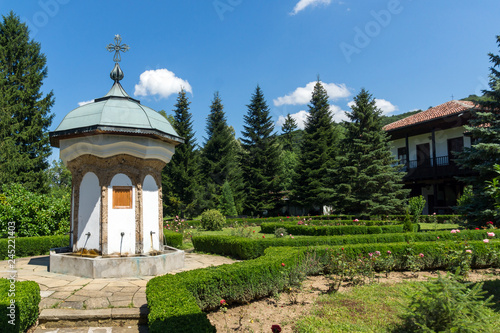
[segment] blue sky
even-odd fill
[[[121,84],[131,96],[140,99],[142,104],[171,114],[180,85],[188,91],[198,144],[203,145],[207,115],[215,90],[220,92],[229,123],[240,137],[248,104],[257,84],[262,88],[278,132],[280,119],[290,113],[301,123],[305,117],[313,83],[319,76],[329,92],[332,112],[336,120],[345,119],[344,113],[353,97],[363,87],[370,91],[385,114],[396,114],[416,109],[426,109],[455,98],[462,98],[486,88],[489,65],[488,52],[498,53],[495,36],[500,34],[500,2],[496,0],[473,1],[379,0],[197,0],[170,1],[24,0],[0,0],[0,12],[5,16],[11,9],[28,23],[34,39],[40,43],[48,61],[48,75],[43,90],[55,93],[54,118],[51,130],[55,129],[67,113],[82,103],[105,95],[112,84],[109,73],[113,67],[112,55],[104,47],[113,41],[115,34],[120,34],[130,50],[122,56],[121,67],[126,75]]]

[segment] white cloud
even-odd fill
[[[300,0],[295,6],[293,10],[290,14],[295,15],[306,8],[310,6],[314,7],[320,5],[320,4],[329,5],[331,2],[331,0]]]
[[[94,101],[94,99],[87,101],[78,102],[78,105],[81,106],[95,102]]]
[[[387,115],[395,111],[399,110],[399,109],[395,104],[394,106],[391,102],[384,99],[375,99],[375,103],[378,108],[381,109],[383,115]],[[352,101],[347,104],[350,107],[354,105],[354,101]]]
[[[381,109],[383,114],[386,115],[398,110],[398,107],[390,102],[386,100],[382,99],[375,99],[376,103],[376,106]]]
[[[294,114],[290,114],[291,116],[296,122],[299,129],[304,129],[306,120],[309,113],[310,112],[304,111],[306,110],[302,110]],[[286,117],[280,115],[276,124],[281,127],[284,123]]]
[[[347,121],[349,120],[347,116],[346,115],[345,110],[342,110],[342,108],[336,105],[330,105],[330,113],[332,117],[332,118],[335,122],[340,123],[343,121]]]
[[[188,81],[177,77],[174,73],[164,68],[165,69],[150,70],[143,72],[140,76],[140,82],[135,87],[134,95],[139,96],[157,95],[161,98],[168,98],[170,95],[178,93],[183,87],[186,92],[192,93],[192,88]]]
[[[274,106],[289,105],[300,105],[307,104],[311,100],[312,94],[316,81],[311,82],[307,83],[305,87],[298,87],[295,91],[290,94],[283,96],[273,100]],[[341,98],[346,98],[351,94],[345,84],[325,83],[321,82],[323,86],[326,90],[331,101]]]

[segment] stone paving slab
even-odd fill
[[[147,328],[136,325],[141,316],[147,316],[146,283],[155,276],[148,276],[125,278],[92,279],[48,272],[49,256],[39,256],[27,258],[16,258],[17,281],[29,280],[36,281],[40,286],[42,299],[40,303],[41,313],[39,319],[41,324],[34,332],[39,333],[92,332],[96,333],[107,332],[119,333],[124,332],[147,332]],[[229,258],[219,256],[191,253],[185,253],[185,267],[169,273],[174,274],[184,271],[218,265],[234,263],[236,261]],[[113,324],[99,323],[99,331],[92,331],[92,326],[68,328],[56,328],[44,327],[44,322],[55,324],[59,321],[64,322],[70,321],[87,322],[98,320],[109,321],[113,318],[112,311],[114,311],[114,318],[122,320],[135,320],[136,324],[128,325],[122,321],[123,327],[112,327]],[[0,277],[9,277],[8,261],[0,261]]]

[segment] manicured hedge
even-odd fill
[[[368,226],[359,225],[343,226],[311,226],[281,223],[261,223],[261,233],[274,233],[276,228],[285,228],[289,234],[296,235],[321,236],[341,235],[364,234],[398,233],[404,232],[402,224],[396,225]]]
[[[23,332],[37,321],[39,312],[39,304],[41,299],[39,286],[36,282],[30,281],[15,282],[14,288],[11,288],[11,282],[7,279],[0,279],[0,332],[12,333]],[[8,322],[13,319],[15,320],[15,325],[12,325]],[[11,304],[11,299],[15,299],[15,303]],[[8,316],[12,314],[12,318]],[[14,308],[12,310],[9,306]]]
[[[69,235],[59,235],[57,236],[24,237],[15,238],[15,257],[23,257],[41,255],[48,254],[50,248],[53,248],[69,246]],[[12,246],[9,247],[9,245],[13,245],[12,241],[9,243],[9,239],[0,239],[0,258],[3,259],[7,258],[8,250],[13,250]]]
[[[321,265],[314,266],[310,271],[304,272],[308,275],[320,272],[325,266],[329,258],[337,253],[345,253],[348,258],[353,259],[379,251],[383,253],[391,251],[396,263],[395,269],[405,269],[407,264],[406,259],[409,252],[416,254],[423,253],[422,269],[446,268],[450,261],[442,256],[443,251],[463,250],[463,243],[454,241],[435,242],[366,244],[356,244],[343,247],[339,246],[297,247],[277,247],[266,249],[264,257],[237,263],[184,272],[174,275],[167,275],[154,278],[148,282],[146,290],[147,300],[150,312],[148,318],[150,332],[215,332],[215,328],[211,325],[203,311],[216,309],[220,304],[220,300],[224,299],[228,304],[246,303],[282,290],[291,284],[292,279],[297,278],[297,268],[308,253],[312,253]],[[473,249],[472,260],[472,268],[483,267],[493,264],[499,265],[490,254],[489,249],[500,250],[500,241],[495,240],[486,245],[481,241],[469,241],[468,246]]]
[[[154,278],[148,282],[146,290],[147,301],[150,312],[148,318],[150,332],[154,333],[167,332],[215,332],[215,328],[211,324],[202,310],[216,309],[220,304],[220,300],[224,299],[228,304],[235,303],[245,303],[269,295],[274,292],[283,290],[288,283],[288,276],[289,270],[298,260],[298,249],[286,252],[280,251],[252,260],[226,265],[183,272],[175,275],[167,275]]]
[[[311,236],[300,236],[277,238],[248,238],[233,236],[217,236],[207,235],[193,236],[192,240],[195,250],[203,252],[235,257],[242,259],[252,259],[263,255],[265,250],[270,247],[277,247],[290,246],[294,247],[324,245],[341,245],[367,243],[389,243],[413,241],[418,242],[422,242],[452,240],[481,240],[487,238],[487,231],[479,230],[468,230],[453,234],[448,231],[444,231],[420,233],[408,233],[361,235],[323,236],[309,237]]]
[[[164,238],[164,244],[175,248],[182,246],[183,235],[181,233],[175,232],[165,229],[163,230]]]

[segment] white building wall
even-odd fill
[[[147,175],[144,180],[143,187],[143,236],[143,252],[147,253],[153,250],[160,250],[159,229],[159,198],[158,187],[154,179],[151,175]]]
[[[436,157],[448,156],[448,145],[447,140],[450,139],[460,137],[464,137],[464,142],[464,147],[471,147],[471,141],[470,137],[465,137],[463,136],[465,130],[463,126],[444,130],[436,130],[435,133]],[[409,132],[409,157],[410,161],[416,160],[417,156],[416,145],[428,143],[430,147],[430,157],[434,156],[433,155],[432,139],[431,138],[432,134],[430,131],[429,133],[412,136]],[[391,153],[397,158],[397,148],[406,147],[406,138],[394,140],[391,143]]]
[[[84,248],[88,250],[93,249],[100,251],[99,241],[100,239],[100,218],[101,192],[98,178],[93,172],[88,172],[84,176],[80,185],[78,217],[78,224],[77,249],[81,249]]]
[[[111,254],[135,254],[135,208],[136,204],[135,199],[135,192],[136,190],[131,181],[125,174],[116,174],[113,178],[108,189],[108,252]],[[113,209],[113,186],[132,186],[132,208],[124,209]],[[124,233],[123,238],[121,235],[122,231]]]

